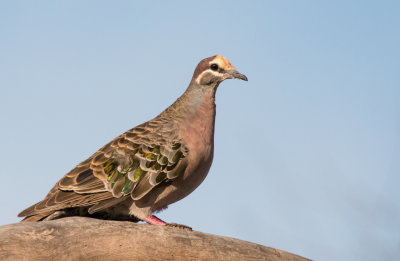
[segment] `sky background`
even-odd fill
[[[0,120],[1,208],[0,225],[18,222],[17,213],[40,200],[62,176],[117,135],[157,115],[183,93],[197,64],[201,59],[217,54],[227,57],[238,70],[248,76],[249,82],[231,80],[223,82],[218,89],[214,163],[208,176],[196,191],[157,216],[167,221],[186,224],[200,231],[242,239],[291,252],[316,260],[400,260],[400,1],[241,1],[146,1],[1,1],[0,6]]]

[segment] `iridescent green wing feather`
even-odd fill
[[[166,141],[164,137],[155,132],[151,132],[146,128],[140,126],[131,130],[117,138],[109,144],[101,149],[94,155],[91,165],[94,176],[103,181],[107,190],[112,192],[113,196],[118,198],[130,194],[134,200],[140,199],[160,183],[173,179],[183,172],[186,167],[186,161],[187,151],[180,142]]]

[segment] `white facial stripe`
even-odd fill
[[[199,84],[200,84],[200,80],[203,76],[203,74],[208,73],[210,73],[216,76],[221,76],[222,74],[220,72],[211,70],[212,69],[208,69],[204,71],[196,78],[196,83]]]

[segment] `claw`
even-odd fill
[[[192,228],[188,226],[182,224],[172,223],[166,223],[166,226],[173,227],[174,227],[187,230],[192,231]]]

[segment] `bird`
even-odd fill
[[[43,200],[22,211],[18,216],[24,218],[21,222],[34,222],[51,220],[72,216],[84,216],[105,219],[118,220],[143,221],[153,225],[174,225],[158,218],[154,214],[165,209],[170,205],[186,197],[200,185],[206,177],[212,164],[214,152],[214,134],[216,110],[215,97],[216,91],[221,82],[227,79],[233,79],[248,80],[244,74],[239,73],[231,63],[220,54],[201,60],[196,67],[189,85],[182,95],[170,106],[154,118],[135,127],[118,136],[100,149],[87,159],[79,164],[58,181]]]

